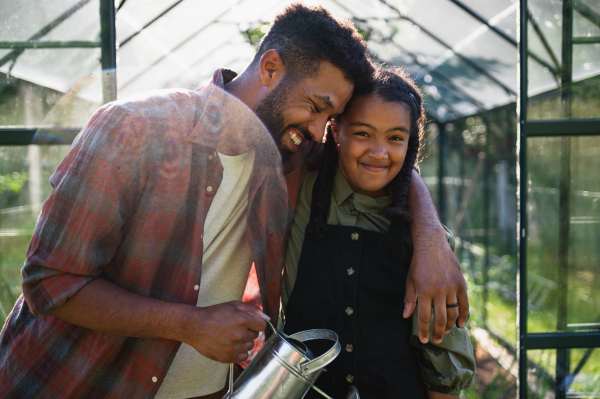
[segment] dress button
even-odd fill
[[[195,285],[194,288],[195,291],[198,291],[199,289],[199,285]]]
[[[211,192],[213,190],[212,186],[207,186],[206,189],[206,191]]]
[[[351,267],[350,266],[347,270],[347,274],[350,276],[352,276],[355,272],[355,270]]]
[[[347,352],[353,352],[353,345],[351,344],[347,344],[345,348]]]
[[[152,382],[155,382],[155,384],[158,380],[159,379],[155,376],[152,377]]]
[[[359,234],[355,232],[351,234],[351,239],[355,241],[357,241],[359,238]]]
[[[349,383],[353,383],[354,379],[354,376],[353,376],[350,374],[349,373],[346,377],[347,382]]]
[[[348,315],[352,315],[353,313],[353,309],[351,307],[347,307],[345,310],[345,313]]]

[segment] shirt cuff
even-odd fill
[[[36,316],[41,316],[47,314],[54,309],[63,305],[68,299],[74,295],[85,285],[95,278],[91,276],[84,276],[67,273],[43,266],[35,264],[26,264],[23,268],[23,281],[22,285],[24,298],[32,314]]]

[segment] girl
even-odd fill
[[[306,174],[303,181],[288,245],[282,298],[285,318],[284,332],[288,334],[315,328],[331,329],[337,333],[342,347],[341,353],[319,378],[316,385],[333,398],[344,398],[353,384],[362,398],[458,398],[461,389],[472,383],[474,365],[473,353],[466,330],[454,327],[440,345],[419,343],[417,331],[412,331],[411,320],[402,318],[406,273],[412,254],[407,224],[410,220],[407,202],[412,170],[417,158],[424,120],[420,91],[401,69],[382,66],[376,73],[374,89],[366,93],[356,93],[341,116],[333,119],[328,127],[323,163],[320,170]],[[323,353],[327,348],[308,342],[314,353]],[[307,397],[320,397],[312,391]]]

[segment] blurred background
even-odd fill
[[[461,395],[466,398],[600,398],[600,272],[600,1],[594,0],[327,0],[304,2],[326,6],[333,14],[351,19],[366,40],[372,57],[377,61],[404,66],[424,90],[428,121],[420,171],[431,191],[442,221],[452,230],[458,242],[456,253],[468,283],[471,308],[470,330],[478,364],[476,384]],[[271,19],[291,1],[263,0],[0,0],[0,322],[4,321],[21,291],[20,272],[41,206],[51,189],[48,179],[69,148],[74,136],[102,103],[148,90],[178,87],[194,89],[208,82],[217,68],[224,67],[241,72],[250,61]]]

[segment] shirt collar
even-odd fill
[[[392,204],[392,196],[379,197],[375,198],[354,192],[339,168],[337,168],[334,179],[332,192],[335,200],[338,207],[348,200],[353,201],[355,207],[360,213],[382,214],[382,209]]]
[[[256,149],[260,146],[276,148],[271,136],[262,122],[248,106],[236,97],[225,91],[225,85],[237,76],[235,72],[225,69],[218,69],[214,74],[211,83],[198,90],[200,98],[202,113],[193,129],[187,137],[189,141],[216,148],[220,133],[226,129],[231,129],[238,135],[240,140],[250,140]]]

